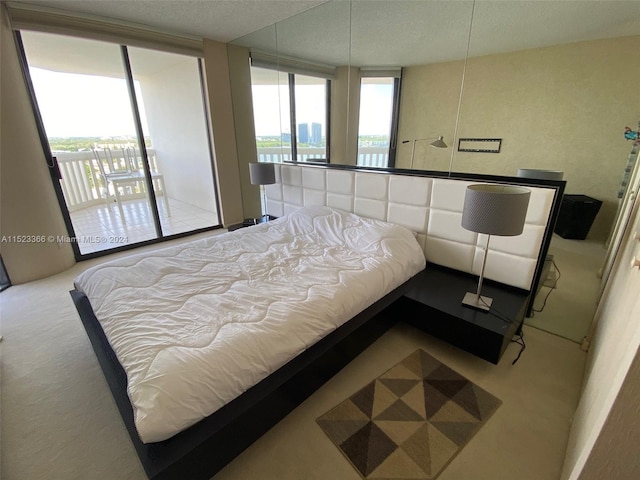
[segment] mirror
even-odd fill
[[[276,45],[263,39],[270,39],[269,27],[236,40],[232,43],[251,48],[252,52],[262,52],[275,56],[281,67],[301,73],[314,67],[330,69],[331,114],[328,140],[330,144],[330,162],[334,164],[364,165],[372,168],[392,165],[410,168],[410,152],[414,152],[417,166],[426,154],[434,153],[440,167],[429,169],[449,170],[451,149],[427,152],[424,139],[442,135],[438,128],[444,115],[453,130],[462,80],[462,64],[452,65],[457,81],[439,87],[439,94],[451,99],[455,111],[432,112],[432,123],[422,123],[423,113],[428,106],[417,104],[413,111],[408,107],[405,115],[402,105],[405,85],[399,82],[401,67],[465,59],[473,3],[469,1],[449,2],[414,1],[406,2],[384,1],[371,2],[357,1],[332,1],[275,24]],[[397,134],[392,136],[394,97],[402,119]],[[286,142],[290,133],[295,127],[282,130]],[[424,97],[423,89],[418,86],[415,95]],[[296,118],[297,128],[306,121]],[[465,25],[463,29],[452,26]]]
[[[590,239],[606,242],[618,205],[617,195],[632,146],[624,137],[624,126],[634,127],[640,119],[637,96],[631,93],[637,86],[640,70],[640,8],[637,2],[508,2],[476,1],[458,123],[458,138],[502,139],[500,153],[464,152],[455,148],[452,165],[454,171],[515,176],[519,168],[527,168],[563,171],[567,183],[565,194],[586,195],[604,202],[589,233]]]
[[[334,164],[347,163],[355,154],[352,138],[353,118],[350,114],[356,107],[350,94],[350,56],[351,6],[350,2],[339,1],[326,3],[271,26],[236,40],[232,43],[250,48],[252,56],[252,76],[255,123],[259,156],[275,160],[291,160],[292,154],[300,161],[329,161]],[[268,147],[278,144],[279,153]],[[332,113],[329,120],[327,112]],[[327,79],[331,82],[328,88]]]
[[[367,146],[386,142],[395,153],[395,167],[515,176],[519,168],[562,170],[568,183],[566,193],[588,195],[604,202],[589,236],[605,241],[617,208],[617,194],[631,147],[623,135],[625,126],[634,127],[639,119],[635,89],[640,72],[640,3],[633,1],[590,2],[480,1],[351,1],[331,1],[232,42],[274,55],[281,60],[288,58],[332,68],[330,150],[332,163],[387,166],[374,162],[366,163],[360,156]],[[401,66],[402,72],[397,138],[383,137],[382,127],[364,126],[363,122],[379,115],[365,109],[385,102],[378,97],[362,100],[368,75],[385,75]],[[499,153],[458,151],[458,139],[501,139]],[[429,143],[442,135],[449,148],[432,148]],[[291,133],[290,118],[283,118],[282,138]],[[470,142],[471,149],[482,149],[484,143]],[[280,75],[279,82],[283,87],[286,75]]]

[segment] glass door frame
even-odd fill
[[[163,236],[150,167],[148,155],[144,141],[144,134],[136,97],[133,77],[126,45],[119,45],[123,62],[125,77],[142,161],[149,204],[153,216],[156,233],[156,238],[132,243],[103,250],[86,253],[81,253],[78,242],[70,241],[75,260],[80,261],[103,256],[113,253],[124,251],[173,239],[185,237],[195,234],[222,228],[220,221],[220,201],[215,174],[215,166],[212,143],[209,111],[205,94],[204,75],[201,58],[197,58],[200,84],[205,116],[204,120],[206,127],[208,151],[211,168],[218,224],[185,232]],[[29,70],[29,66],[20,30],[14,29],[13,34],[24,82],[28,92],[36,127],[44,156],[65,225],[70,238],[76,238],[76,234],[60,181],[62,177],[56,158],[52,153]]]

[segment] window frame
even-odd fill
[[[361,91],[364,78],[393,78],[392,106],[391,113],[391,118],[389,134],[389,142],[388,159],[386,168],[395,168],[396,159],[400,109],[400,102],[403,68],[398,71],[379,71],[375,70],[369,71],[366,70],[361,72],[359,85],[360,93],[360,102],[361,100]],[[360,133],[358,128],[357,138],[359,139]],[[357,164],[358,159],[355,160]]]

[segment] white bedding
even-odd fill
[[[134,410],[136,427],[143,443],[156,442],[169,438],[217,410],[417,273],[425,267],[424,255],[412,233],[402,227],[323,207],[306,207],[275,221],[152,252],[119,259],[91,268],[76,278],[75,287],[86,294],[100,323],[128,378],[128,394]]]

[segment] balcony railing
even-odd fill
[[[90,150],[81,152],[62,152],[53,154],[57,159],[62,178],[61,185],[69,212],[75,211],[105,202],[108,184],[102,176],[93,154]],[[386,167],[388,163],[388,149],[383,147],[366,147],[359,150],[357,165],[372,167]],[[279,163],[286,161],[291,161],[291,152],[280,148],[258,148],[259,161]],[[142,198],[146,197],[146,182],[140,181],[123,188],[119,195],[122,201]],[[321,161],[325,159],[325,148],[298,148],[298,161],[304,162],[316,159]],[[127,162],[125,153],[114,149],[112,155],[114,164],[123,169]],[[152,172],[159,173],[157,165],[156,152],[152,149],[147,149]],[[156,181],[155,188],[156,195],[163,195],[161,184]],[[105,158],[103,162],[103,169],[109,173],[111,167],[107,163]]]
[[[388,167],[388,147],[361,147],[358,152],[357,165],[371,167]],[[258,147],[258,157],[260,162],[267,162],[280,163],[286,161],[291,161],[291,153],[288,147],[281,148],[277,147],[262,148]],[[299,162],[313,161],[314,159],[323,160],[326,158],[325,148],[302,147],[297,149],[298,157]]]
[[[80,152],[59,152],[53,154],[57,159],[61,174],[61,186],[69,212],[75,211],[105,202],[108,185],[102,176],[93,154],[90,150]],[[133,183],[122,190],[120,197],[123,201],[147,197],[144,181]],[[117,150],[112,150],[113,163],[122,167],[127,163],[124,150],[119,155]],[[155,151],[151,149],[147,149],[149,161],[152,172],[158,173]],[[164,194],[158,181],[155,185],[156,196]],[[110,172],[111,167],[104,158],[102,162],[104,171]]]

